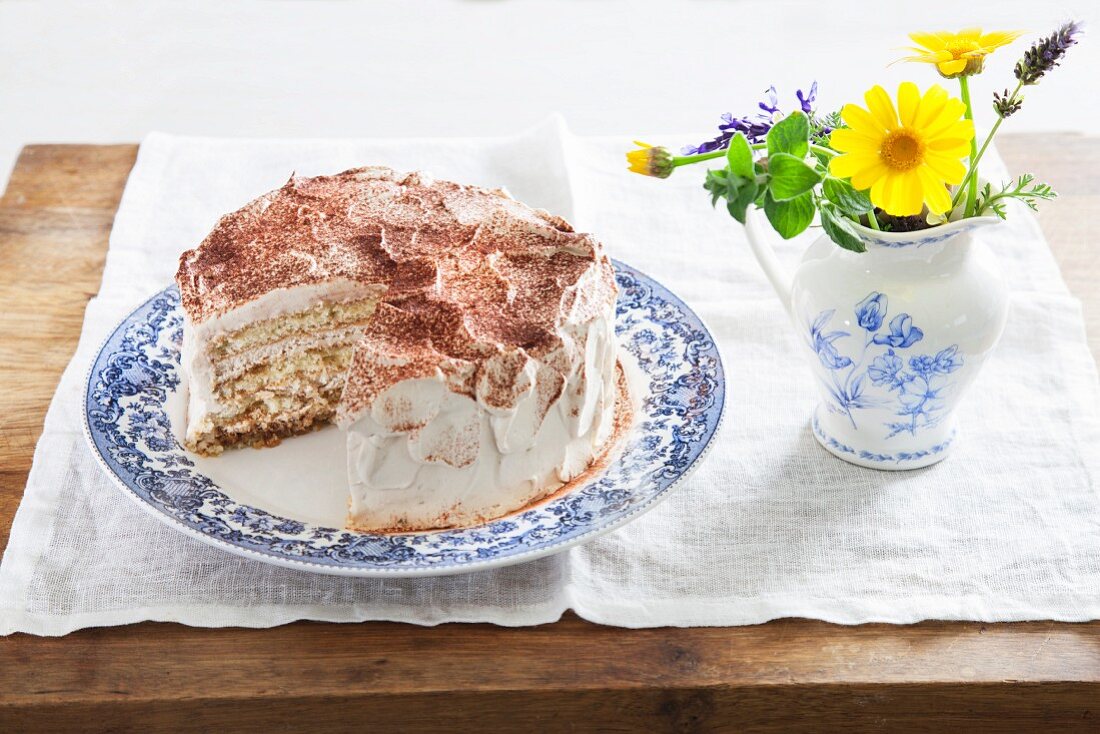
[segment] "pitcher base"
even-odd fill
[[[952,430],[947,439],[938,444],[916,450],[881,453],[846,444],[827,434],[821,426],[816,409],[811,422],[812,433],[819,444],[828,452],[846,462],[863,467],[888,471],[902,471],[923,468],[937,463],[948,457],[956,437],[956,431]]]

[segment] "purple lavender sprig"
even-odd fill
[[[994,110],[1002,121],[1021,109],[1024,99],[1021,93],[1023,87],[1037,84],[1045,74],[1059,65],[1069,48],[1077,43],[1076,36],[1082,32],[1081,25],[1074,20],[1066,23],[1049,36],[1034,43],[1017,63],[1014,70],[1018,83],[1012,93],[1007,90],[1002,94],[994,93]]]
[[[1021,109],[1023,100],[1018,94],[1011,93],[1006,89],[1003,93],[993,92],[994,106],[994,110],[1000,118],[1007,118]]]
[[[759,112],[754,115],[736,118],[730,113],[723,114],[718,129],[720,134],[713,139],[704,142],[697,146],[686,145],[682,149],[682,155],[694,155],[708,153],[726,149],[732,137],[739,132],[743,133],[750,144],[756,144],[764,142],[769,131],[775,122],[782,118],[775,86],[771,86],[765,92],[766,98],[758,104]],[[823,121],[817,120],[813,105],[816,99],[818,88],[816,80],[805,94],[800,88],[796,93],[800,108],[810,119],[815,138],[825,138],[833,129]]]
[[[1032,177],[1014,189],[1007,185],[998,195],[986,194],[984,205],[977,195],[978,165],[1004,120],[1018,112],[1025,100],[1021,93],[1024,86],[1035,85],[1049,72],[1058,66],[1070,47],[1077,44],[1077,37],[1083,29],[1077,21],[1068,21],[1052,34],[1035,42],[1015,65],[1014,72],[1018,82],[1013,90],[993,93],[993,106],[997,119],[976,154],[972,155],[969,167],[952,200],[956,206],[962,200],[964,192],[968,192],[967,202],[963,212],[964,217],[981,214],[988,208],[1003,218],[1003,213],[993,201],[1008,198],[1016,198],[1022,200],[1034,209],[1037,199],[1052,198],[1056,195],[1046,184],[1037,184],[1029,188]]]
[[[1048,72],[1056,67],[1069,48],[1077,43],[1075,36],[1081,32],[1081,25],[1074,21],[1066,23],[1050,36],[1039,40],[1029,48],[1014,69],[1016,78],[1024,85],[1035,85]]]

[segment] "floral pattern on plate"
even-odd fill
[[[183,318],[176,287],[164,289],[130,314],[107,339],[90,367],[85,394],[85,427],[88,440],[101,464],[124,491],[157,518],[197,538],[237,554],[280,565],[326,573],[363,576],[443,575],[511,564],[554,553],[618,527],[663,500],[701,461],[723,418],[725,395],[723,364],[713,338],[697,316],[670,291],[638,271],[616,261],[616,277],[620,289],[616,326],[621,346],[639,367],[644,393],[632,429],[603,473],[560,497],[523,512],[484,525],[456,530],[404,534],[360,533],[288,519],[233,500],[213,481],[196,470],[194,462],[175,440],[165,403],[181,386],[180,352]]]

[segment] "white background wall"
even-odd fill
[[[820,80],[822,106],[831,108],[858,97],[869,85],[912,78],[924,86],[936,78],[931,67],[888,63],[902,54],[906,31],[967,26],[1027,29],[1032,37],[1048,33],[1064,19],[1097,17],[1097,32],[1072,51],[1066,65],[1033,91],[1025,108],[1005,129],[1100,131],[1100,1],[1096,0],[875,0],[818,2],[737,0],[401,0],[333,1],[221,0],[217,2],[43,2],[0,0],[0,185],[22,145],[31,142],[135,142],[150,130],[229,136],[464,136],[509,134],[559,110],[576,132],[596,134],[642,134],[675,146],[692,141],[659,133],[688,133],[707,138],[721,112],[750,112],[761,90],[774,82],[790,101],[796,87]],[[1012,82],[1011,66],[1026,45],[1023,40],[993,56],[978,86],[980,98]]]

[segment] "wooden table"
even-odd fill
[[[0,731],[138,730],[147,732],[256,727],[336,731],[433,730],[462,731],[507,730],[695,731],[806,727],[814,730],[973,727],[997,730],[1100,729],[1100,622],[996,624],[932,622],[902,627],[879,625],[846,627],[795,618],[752,627],[630,630],[598,626],[568,616],[557,624],[521,629],[455,624],[426,628],[386,623],[341,624],[299,623],[268,630],[204,629],[154,623],[82,631],[57,639],[16,635],[0,639]],[[45,412],[60,373],[74,350],[86,302],[98,289],[111,224],[137,146],[42,146],[24,148],[0,205],[0,545],[5,546]],[[1060,136],[1004,137],[1000,148],[1015,169],[1032,171],[1065,193],[1045,210],[1043,225],[1071,288],[1085,303],[1091,348],[1100,354],[1100,269],[1092,244],[1100,210],[1100,137]]]

